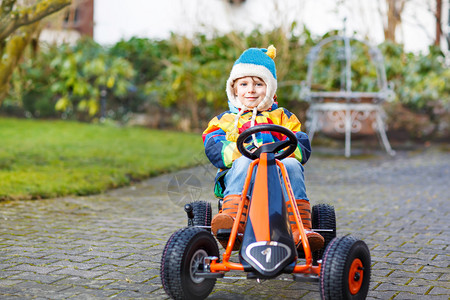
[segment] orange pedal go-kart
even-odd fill
[[[188,226],[173,233],[164,248],[161,261],[160,275],[165,292],[173,299],[204,299],[211,293],[218,278],[223,278],[228,271],[244,271],[247,279],[271,279],[283,274],[292,274],[295,281],[319,281],[319,291],[322,299],[366,299],[370,281],[371,262],[369,249],[364,242],[351,236],[336,237],[336,224],[334,207],[327,204],[314,205],[312,209],[312,230],[321,234],[325,240],[325,247],[312,253],[297,207],[287,172],[281,160],[292,154],[297,147],[297,138],[293,132],[284,127],[270,124],[254,126],[241,133],[237,141],[237,147],[243,155],[253,160],[248,171],[242,195],[248,195],[252,190],[249,200],[240,202],[234,224],[231,230],[221,229],[217,234],[220,239],[228,238],[228,243],[221,261],[217,242],[211,232],[211,204],[205,201],[195,201],[185,206],[185,210],[188,215]],[[285,140],[262,145],[252,153],[244,147],[244,142],[257,132],[276,132],[286,136]],[[288,203],[294,208],[295,222],[300,234],[302,247],[298,250],[294,242],[290,225],[288,221],[287,208]],[[238,233],[238,228],[245,205],[248,209],[244,233]],[[236,242],[241,242],[238,257],[231,257]]]

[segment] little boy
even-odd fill
[[[218,229],[231,229],[237,212],[237,208],[242,198],[241,194],[249,165],[251,160],[241,155],[236,146],[236,140],[240,133],[255,125],[266,124],[274,124],[283,126],[294,132],[298,139],[298,147],[291,156],[282,160],[286,167],[296,201],[308,239],[312,251],[322,248],[324,243],[323,237],[319,234],[311,231],[311,217],[310,204],[306,194],[302,164],[306,163],[311,153],[310,143],[306,134],[300,131],[301,125],[297,117],[287,110],[278,106],[275,93],[277,88],[276,70],[274,60],[277,51],[272,45],[268,49],[250,48],[243,52],[232,68],[226,87],[228,102],[230,110],[215,117],[209,122],[208,127],[203,133],[203,138],[206,154],[213,165],[220,169],[216,177],[215,195],[223,198],[222,211],[215,216],[211,223],[212,231],[216,236]],[[252,142],[244,146],[251,151],[261,144],[274,142],[283,139],[278,133],[260,132],[252,136]],[[302,248],[299,233],[296,227],[292,207],[288,206],[289,220],[297,247]],[[245,220],[241,220],[241,225],[238,230],[243,234]],[[227,240],[218,240],[225,249],[227,244]]]

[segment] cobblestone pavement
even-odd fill
[[[160,282],[159,269],[162,250],[171,233],[187,224],[181,205],[191,197],[211,201],[216,212],[216,202],[211,193],[214,168],[199,167],[178,173],[157,177],[135,185],[94,196],[32,201],[0,202],[0,299],[97,299],[104,298],[133,299],[167,299]],[[450,179],[450,153],[432,149],[413,152],[400,152],[393,158],[380,155],[347,159],[338,157],[314,156],[306,166],[307,186],[312,203],[329,203],[335,206],[337,215],[338,235],[350,233],[364,240],[370,248],[372,257],[372,279],[368,299],[450,299],[449,243]],[[235,278],[218,280],[210,299],[319,299],[318,284],[275,279],[261,282]],[[201,185],[201,189],[185,186],[168,185],[175,179],[187,180],[195,185],[196,178]]]

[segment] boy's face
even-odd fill
[[[239,100],[242,104],[249,108],[255,108],[258,104],[262,102],[266,95],[266,91],[267,87],[264,81],[258,77],[250,76],[246,76],[248,77],[244,77],[237,79],[234,83],[234,88],[235,94]]]

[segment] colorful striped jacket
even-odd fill
[[[231,167],[234,160],[241,156],[236,146],[236,142],[226,140],[226,132],[233,130],[237,113],[238,112],[229,110],[213,118],[209,123],[207,128],[203,133],[203,139],[206,155],[213,165],[220,169],[227,169]],[[284,126],[295,133],[298,139],[298,147],[292,156],[296,158],[303,164],[308,160],[311,152],[311,148],[309,140],[306,134],[300,131],[301,127],[301,123],[295,115],[284,108],[279,108],[275,102],[269,110],[258,113],[255,120],[255,125],[262,124],[274,124]],[[278,140],[287,138],[276,133],[261,132],[256,134],[258,144],[280,141]],[[242,114],[239,119],[238,126],[239,133],[250,127],[252,115],[251,110]],[[244,145],[248,148],[255,147],[251,143]]]

